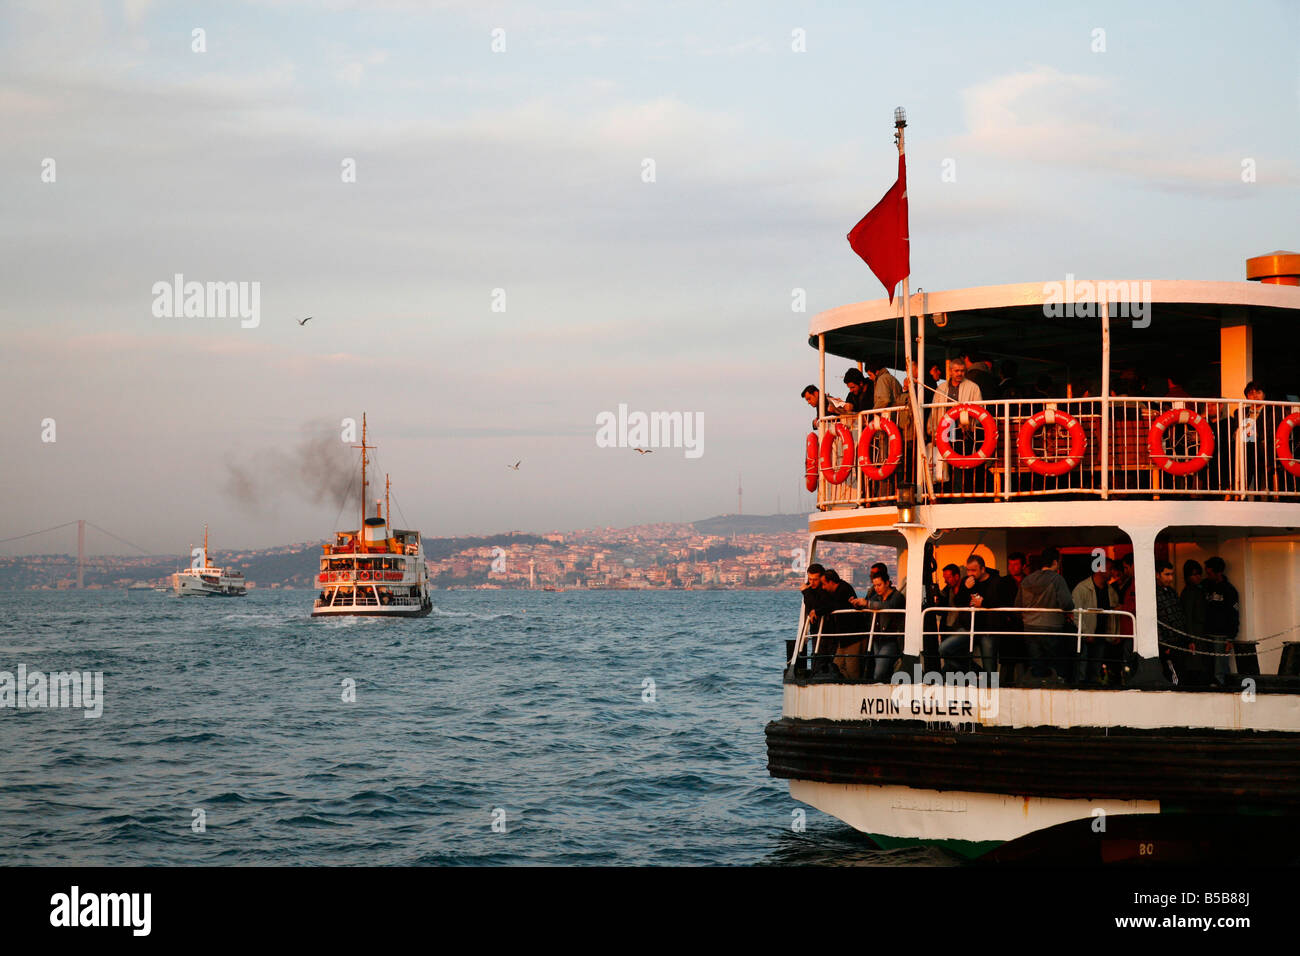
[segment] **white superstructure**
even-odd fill
[[[345,616],[418,617],[428,615],[432,608],[425,558],[420,531],[391,527],[388,518],[388,500],[375,502],[374,513],[363,517],[360,529],[336,532],[334,543],[323,545],[315,582],[319,592],[312,609],[313,617]],[[362,502],[366,501],[367,477],[367,456],[372,447],[367,443],[366,422],[364,414],[361,447]],[[387,483],[385,499],[389,498]]]
[[[1300,320],[1300,256],[1276,252],[1248,262],[1249,282],[1069,280],[1068,314],[1059,308],[1063,283],[1049,282],[936,292],[846,306],[813,317],[808,342],[819,350],[819,395],[844,393],[825,365],[835,355],[869,371],[905,368],[902,343],[908,337],[921,383],[899,406],[840,416],[820,414],[807,440],[806,473],[818,507],[809,519],[809,563],[852,561],[850,544],[892,549],[906,608],[893,611],[843,610],[821,634],[804,620],[787,654],[782,718],[767,727],[769,771],[790,781],[791,794],[867,833],[883,847],[923,841],[969,855],[1004,853],[1066,836],[1096,860],[1197,857],[1218,836],[1228,856],[1267,847],[1295,853],[1300,821],[1300,393],[1300,358],[1293,332]],[[1060,613],[1056,665],[1040,678],[1033,658],[1048,635],[1023,629],[1013,583],[994,606],[952,608],[938,603],[939,570],[978,558],[1004,576],[1013,555],[1058,551],[1069,589],[1130,560],[1133,573],[1121,581],[1127,602],[1092,616]],[[1156,569],[1173,564],[1176,593],[1193,587],[1183,568],[1222,558],[1238,599],[1230,636],[1177,616],[1193,593],[1171,610]],[[972,355],[990,393],[966,405],[943,401],[929,368],[951,381],[957,358]],[[888,672],[884,683],[863,676],[882,658]],[[1019,383],[999,374],[1008,360],[1019,368]],[[890,615],[902,638],[895,652],[888,636]],[[940,656],[938,643],[949,638],[958,650]]]
[[[246,596],[247,590],[242,572],[214,566],[209,558],[208,545],[208,529],[205,525],[203,553],[196,555],[192,567],[173,573],[172,586],[175,593],[179,596],[229,597]]]

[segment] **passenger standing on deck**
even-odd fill
[[[1202,565],[1194,560],[1186,560],[1183,567],[1184,588],[1180,595],[1180,601],[1186,623],[1186,631],[1193,636],[1189,639],[1188,654],[1183,670],[1186,682],[1202,685],[1207,684],[1213,677],[1213,657],[1197,656],[1196,652],[1207,650],[1206,631],[1207,602],[1201,585],[1204,577]]]
[[[1053,546],[1044,549],[1037,562],[1041,567],[1026,576],[1019,589],[1015,606],[1040,609],[1023,613],[1027,649],[1032,662],[1031,673],[1035,678],[1047,679],[1049,666],[1055,670],[1058,678],[1063,681],[1073,677],[1073,641],[1068,635],[1068,613],[1075,607],[1069,589],[1059,570],[1059,552]]]
[[[888,574],[882,571],[872,573],[873,595],[865,599],[859,599],[853,602],[854,606],[871,610],[889,612],[876,615],[874,649],[874,666],[871,677],[874,682],[888,682],[902,650],[901,640],[904,629],[904,613],[899,613],[906,607],[903,595],[893,587]]]
[[[1102,682],[1112,686],[1124,683],[1125,665],[1133,651],[1134,622],[1136,613],[1136,589],[1134,585],[1133,558],[1131,553],[1125,553],[1112,566],[1113,583],[1120,600],[1118,610],[1127,612],[1117,618],[1116,635],[1105,649],[1105,658],[1103,664]]]
[[[1112,615],[1095,613],[1099,610],[1112,610],[1119,606],[1119,598],[1115,587],[1109,583],[1109,572],[1103,569],[1094,571],[1074,588],[1071,597],[1076,610],[1080,612],[1083,654],[1076,667],[1077,680],[1093,683],[1099,681],[1108,641],[1115,632],[1116,618]]]
[[[1234,422],[1234,434],[1240,436],[1245,486],[1248,490],[1271,490],[1270,480],[1276,464],[1275,435],[1281,423],[1278,406],[1265,405],[1265,391],[1255,380],[1245,385],[1244,396],[1250,402],[1241,408],[1240,422]]]
[[[866,362],[872,385],[872,409],[901,408],[889,414],[898,428],[902,439],[901,457],[898,469],[890,480],[896,480],[899,475],[910,481],[915,472],[916,438],[909,401],[903,387],[881,359],[873,359]],[[877,444],[886,444],[886,438],[881,434],[877,439]]]
[[[1207,638],[1214,642],[1213,650],[1217,654],[1234,654],[1238,674],[1259,675],[1258,663],[1253,643],[1237,641],[1239,625],[1239,593],[1226,576],[1226,563],[1220,556],[1213,556],[1205,561],[1206,579],[1203,588],[1207,604],[1206,625]],[[1215,657],[1215,680],[1222,683],[1229,673],[1228,656]]]
[[[957,404],[978,404],[982,402],[982,394],[978,385],[965,377],[966,367],[963,359],[955,358],[949,364],[949,378],[941,383],[935,391],[934,402],[937,406]],[[975,423],[972,419],[965,425],[946,418],[942,406],[933,410],[928,423],[928,433],[931,441],[935,440],[939,426],[950,430],[945,433],[954,452],[959,455],[969,455],[976,446],[974,434]],[[983,467],[976,469],[951,468],[950,490],[957,494],[983,487],[983,480],[978,481],[968,472],[977,471],[983,474]]]
[[[849,414],[848,407],[840,400],[827,395],[825,405],[825,415],[834,416]],[[819,407],[820,390],[814,385],[807,385],[801,394],[805,401],[816,411]],[[813,431],[817,429],[818,419],[814,418],[812,425]]]
[[[862,655],[865,651],[866,637],[845,637],[847,633],[864,631],[866,627],[860,615],[835,612],[852,611],[857,594],[851,585],[843,581],[835,570],[827,569],[823,576],[823,589],[825,596],[824,613],[826,617],[826,623],[823,629],[823,641],[829,640],[835,653],[834,662],[835,668],[849,680],[859,680],[862,672]]]
[[[968,349],[965,353],[964,358],[966,366],[966,378],[978,387],[984,400],[995,400],[998,396],[998,378],[993,374],[991,362],[983,360],[983,356],[973,349]]]
[[[980,653],[982,670],[988,675],[997,670],[997,654],[999,639],[992,633],[1000,629],[1001,614],[990,613],[992,609],[999,606],[998,593],[1000,588],[998,571],[989,569],[981,556],[973,554],[967,559],[964,586],[969,595],[969,606],[979,609],[973,615],[977,646]]]
[[[970,632],[970,612],[961,613],[957,609],[934,615],[939,622],[940,641],[939,652],[945,670],[973,671]],[[936,606],[956,609],[970,607],[970,592],[964,587],[962,570],[956,564],[948,564],[943,569],[944,586],[940,592]]]
[[[813,563],[807,567],[807,581],[801,590],[806,621],[805,643],[808,648],[815,649],[812,672],[813,676],[833,675],[833,648],[829,647],[830,635],[820,636],[824,625],[825,610],[828,603],[826,593],[823,588],[823,577],[825,570],[821,564]]]
[[[862,371],[855,367],[847,370],[843,379],[845,385],[848,390],[848,394],[845,401],[847,406],[851,407],[853,413],[859,413],[869,410],[872,406],[870,386]]]
[[[1186,625],[1178,595],[1173,586],[1175,579],[1172,563],[1160,559],[1156,564],[1156,603],[1159,649],[1159,656],[1166,675],[1175,685],[1183,682],[1179,667],[1185,657],[1183,650],[1187,647]]]

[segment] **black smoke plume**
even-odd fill
[[[263,514],[272,510],[276,501],[294,497],[316,505],[328,505],[338,509],[348,506],[360,509],[360,483],[359,462],[350,445],[341,441],[339,428],[328,423],[314,423],[303,427],[303,438],[291,449],[267,449],[244,461],[228,461],[222,490],[252,513]]]

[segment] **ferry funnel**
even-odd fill
[[[1278,250],[1268,254],[1246,259],[1246,276],[1248,280],[1270,284],[1300,286],[1300,253]]]

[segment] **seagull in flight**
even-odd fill
[[[632,449],[641,455],[653,453],[653,450],[649,449],[637,448]]]
[[[519,470],[521,464],[521,460],[514,463],[516,464],[506,466],[510,469],[517,471]]]
[[[304,319],[299,321],[298,324],[301,326],[305,326],[306,322],[311,321],[312,316],[309,316]]]

